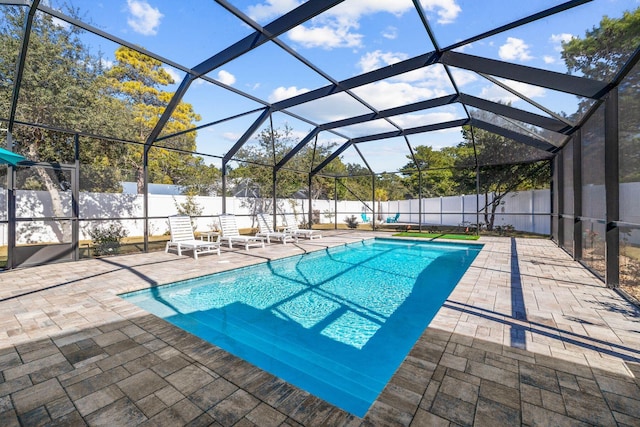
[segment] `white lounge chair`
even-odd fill
[[[228,214],[219,216],[220,226],[222,234],[220,238],[221,242],[228,242],[229,248],[232,248],[233,243],[238,243],[244,245],[247,251],[251,246],[259,246],[264,248],[265,246],[264,238],[259,236],[252,236],[240,235],[235,216]]]
[[[168,253],[169,249],[175,247],[179,256],[181,256],[183,250],[193,251],[193,255],[196,260],[198,259],[198,254],[215,252],[220,256],[220,242],[216,241],[212,242],[195,239],[190,216],[169,216],[169,221],[171,240],[166,243],[165,253]]]
[[[298,228],[297,222],[295,218],[291,222],[291,226],[287,221],[287,226],[284,231],[298,237],[302,237],[310,239],[318,238],[322,238],[322,236],[317,230],[307,229],[302,229]]]
[[[281,240],[284,245],[289,241],[293,241],[297,242],[298,236],[291,233],[274,231],[273,223],[269,215],[262,214],[258,214],[257,217],[259,228],[259,232],[255,234],[258,236],[264,237],[267,239],[267,243],[271,243],[271,239]]]

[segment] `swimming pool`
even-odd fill
[[[373,239],[358,243],[279,260],[122,295],[127,300],[187,331],[357,416],[365,414],[481,249],[481,245],[435,243],[388,239]]]

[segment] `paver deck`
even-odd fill
[[[359,232],[327,232],[323,239],[249,250],[223,248],[223,255],[203,255],[198,259],[163,252],[106,258],[0,272],[0,425],[99,425],[122,426],[143,425],[288,426],[309,425],[341,426],[554,425],[640,425],[640,312],[548,240],[481,237],[484,248],[364,418],[355,417],[183,331],[119,298],[117,294],[372,237],[376,234]]]

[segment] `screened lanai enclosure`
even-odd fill
[[[2,181],[1,254],[5,269],[105,255],[126,245],[128,253],[159,250],[168,238],[168,215],[191,214],[197,233],[215,229],[219,214],[236,214],[244,231],[251,233],[257,212],[272,215],[278,226],[294,222],[305,228],[452,231],[471,233],[522,233],[550,238],[612,286],[632,292],[640,286],[640,10],[636,1],[583,0],[530,2],[454,0],[346,1],[188,1],[125,0],[117,2],[0,0],[0,120],[7,153],[0,153]]]

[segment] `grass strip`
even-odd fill
[[[411,237],[422,238],[439,239],[466,240],[478,240],[479,236],[475,235],[457,234],[428,233],[412,232],[401,232],[392,235],[395,237]]]

